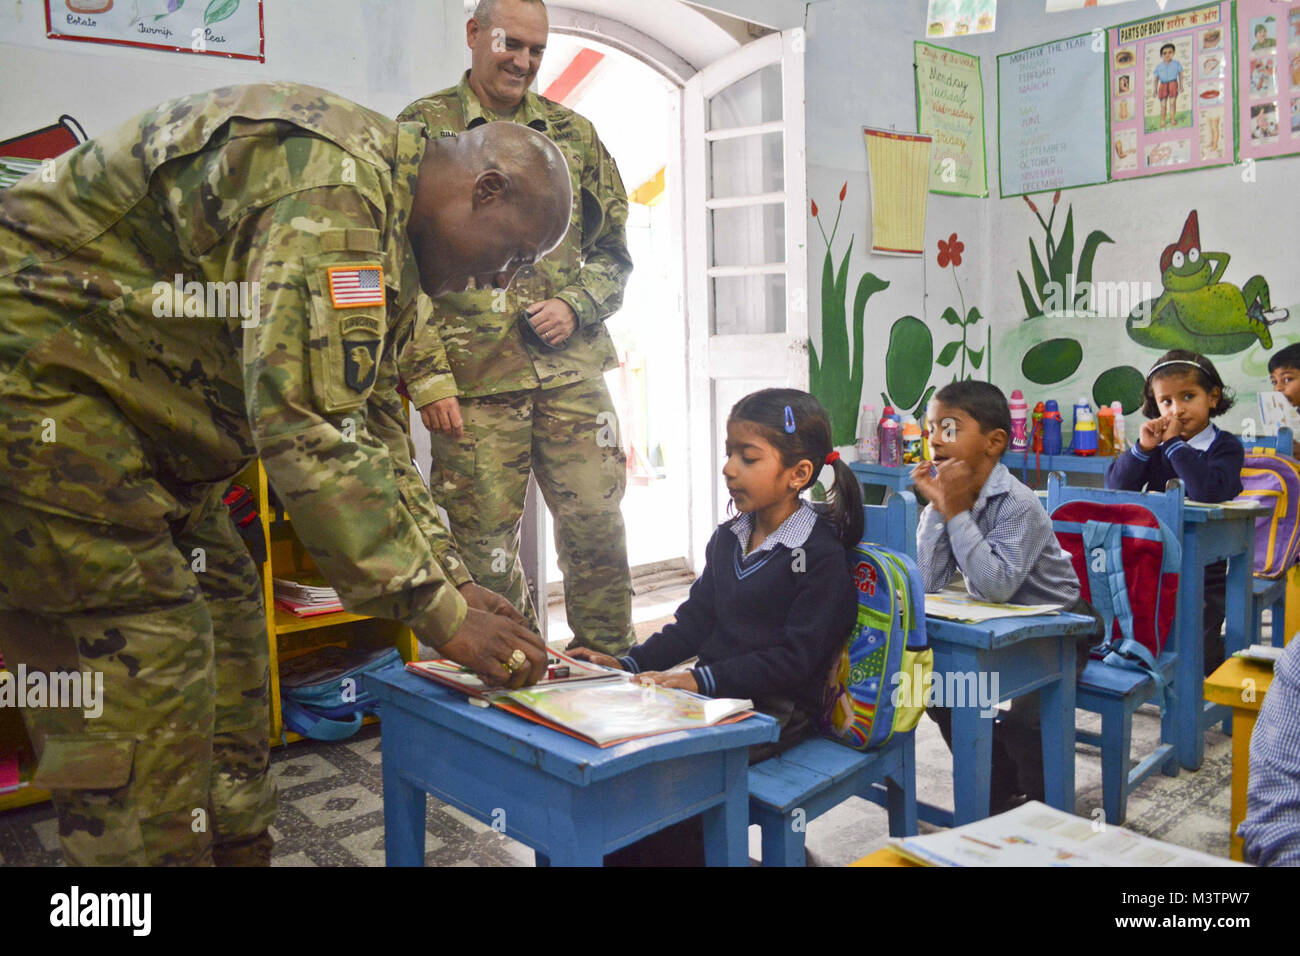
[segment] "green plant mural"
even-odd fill
[[[811,211],[826,244],[821,287],[822,325],[822,355],[810,343],[810,391],[826,407],[831,419],[833,444],[846,445],[855,442],[859,402],[864,380],[864,321],[866,304],[872,295],[888,287],[890,283],[868,272],[859,279],[853,299],[853,347],[850,361],[847,303],[848,281],[848,265],[853,246],[852,236],[837,270],[831,252],[847,192],[847,181],[839,193],[840,206],[830,236],[824,232],[815,200],[811,202]]]
[[[978,323],[982,317],[978,309],[973,306],[967,311],[964,301],[964,297],[955,269],[961,265],[961,257],[965,247],[954,232],[946,242],[941,239],[938,243],[939,253],[937,259],[940,268],[951,266],[961,305],[961,313],[950,306],[942,313],[942,318],[951,325],[955,325],[963,329],[960,342],[954,341],[945,346],[937,359],[937,364],[946,367],[952,364],[959,354],[962,362],[960,372],[955,378],[968,379],[972,376],[965,371],[968,358],[973,369],[978,369],[988,348],[977,350],[967,344],[967,338],[970,327]]]
[[[1028,196],[1022,197],[1045,230],[1045,261],[1033,239],[1029,239],[1032,289],[1022,272],[1016,271],[1028,319],[1036,318],[1052,311],[1088,310],[1091,305],[1091,280],[1094,258],[1100,244],[1114,242],[1103,231],[1093,230],[1084,241],[1077,264],[1073,261],[1074,249],[1074,227],[1071,204],[1059,240],[1053,236],[1053,224],[1061,193],[1058,189],[1053,197],[1050,218],[1044,220],[1036,205]]]
[[[973,377],[966,367],[978,370],[990,354],[990,342],[982,349],[976,349],[968,343],[970,331],[983,318],[977,307],[967,310],[956,269],[961,264],[965,246],[953,232],[949,238],[938,240],[938,263],[941,268],[952,268],[962,311],[949,306],[941,315],[945,322],[962,328],[962,338],[946,343],[936,359],[933,350],[933,336],[922,320],[909,315],[896,320],[891,329],[886,358],[886,391],[881,393],[882,402],[901,410],[910,410],[919,420],[936,387],[928,384],[936,365],[950,367],[960,356],[961,364],[953,379]]]
[[[1208,355],[1234,354],[1258,343],[1267,350],[1273,345],[1269,326],[1290,316],[1288,310],[1272,308],[1268,282],[1260,275],[1252,276],[1242,288],[1220,281],[1231,259],[1229,253],[1201,251],[1197,210],[1192,210],[1186,219],[1179,241],[1164,248],[1160,263],[1163,292],[1158,298],[1138,304],[1129,315],[1127,323],[1128,336],[1140,345],[1164,350],[1182,348]]]

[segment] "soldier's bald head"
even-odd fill
[[[502,287],[522,265],[535,262],[558,245],[569,227],[573,198],[570,173],[565,157],[553,141],[534,129],[510,122],[487,123],[454,137],[433,139],[428,144],[417,184],[408,231],[421,269],[421,281],[429,295],[431,283],[445,292],[470,277]]]
[[[511,189],[518,189],[518,202],[535,203],[548,215],[555,217],[567,227],[572,200],[572,184],[567,162],[560,148],[545,135],[529,127],[509,122],[497,122],[483,124],[458,136],[460,159],[477,174],[495,170],[509,177]],[[563,229],[556,238],[557,245],[564,234]]]

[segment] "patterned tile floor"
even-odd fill
[[[304,742],[273,750],[272,767],[280,788],[279,810],[273,833],[276,839],[273,863],[278,866],[382,866],[384,859],[379,727],[371,726],[349,741],[333,743]],[[1205,760],[1199,772],[1149,778],[1130,798],[1127,826],[1146,835],[1219,855],[1227,856],[1231,740],[1215,731],[1207,734]],[[531,851],[455,809],[428,800],[426,862],[429,866],[531,866]],[[821,865],[843,866],[884,845],[888,837],[884,809],[855,798],[808,824],[808,845]],[[48,804],[0,814],[0,866],[60,866],[56,823]],[[926,718],[918,729],[918,797],[936,804],[951,806],[951,759],[935,725]],[[1079,746],[1076,755],[1077,813],[1088,817],[1101,801],[1099,755],[1095,748]],[[1154,711],[1141,710],[1134,718],[1133,754],[1145,755],[1158,737],[1159,723]],[[750,856],[759,857],[757,829],[750,829]],[[1080,725],[1096,730],[1095,718],[1079,712]]]

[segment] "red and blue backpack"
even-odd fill
[[[1081,595],[1098,611],[1106,625],[1106,639],[1091,655],[1110,665],[1145,671],[1163,688],[1166,682],[1156,663],[1168,639],[1175,615],[1181,556],[1181,542],[1151,510],[1140,504],[1073,501],[1058,506],[1051,516],[1059,543],[1068,553],[1081,586]]]

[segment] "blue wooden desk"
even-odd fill
[[[1204,664],[1203,634],[1204,620],[1204,568],[1218,561],[1227,559],[1225,657],[1255,641],[1252,629],[1255,518],[1269,508],[1243,509],[1188,502],[1184,509],[1183,548],[1178,595],[1179,654],[1176,666],[1177,706],[1177,747],[1180,765],[1189,770],[1199,769],[1204,753],[1203,730],[1212,724],[1231,718],[1231,708],[1203,700]]]
[[[1093,628],[1092,618],[1063,614],[998,619],[975,625],[926,616],[927,635],[934,650],[934,676],[947,690],[949,675],[976,675],[978,689],[978,675],[997,673],[999,681],[999,702],[1039,690],[1046,803],[1070,813],[1075,812],[1074,765],[1076,670],[1075,639]],[[966,706],[953,708],[954,812],[918,802],[918,817],[941,826],[959,825],[988,817],[994,718],[981,716],[978,698]]]
[[[535,849],[538,864],[601,866],[604,855],[697,813],[703,816],[706,858],[709,865],[748,865],[748,746],[777,740],[779,725],[762,713],[733,724],[649,737],[602,749],[497,709],[475,707],[461,694],[399,669],[366,675],[366,687],[381,700],[386,863],[390,866],[423,866],[425,838],[425,793],[431,794]]]
[[[1053,471],[1071,474],[1094,474],[1103,476],[1111,463],[1115,460],[1115,456],[1078,456],[1071,454],[1049,455],[1039,455],[1036,460],[1033,452],[1006,451],[1003,455],[1001,461],[1012,473],[1028,484],[1031,476],[1037,471],[1044,478]]]
[[[910,476],[914,465],[907,465],[895,467],[861,462],[851,462],[850,467],[860,484],[881,486],[902,492],[911,489],[912,483]]]

